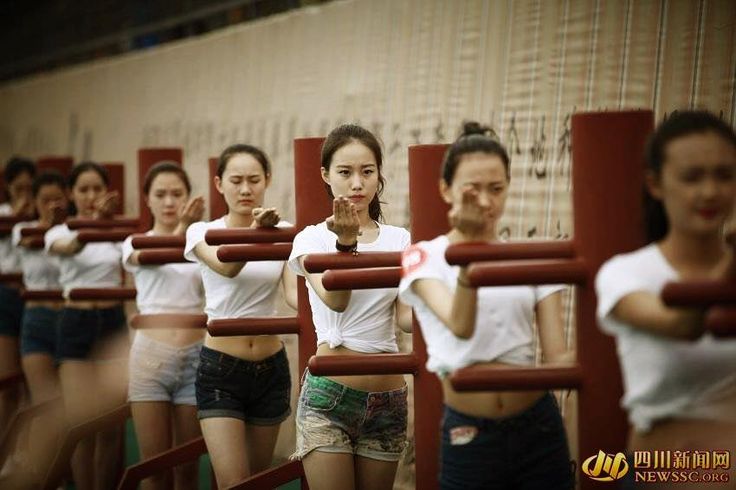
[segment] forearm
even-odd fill
[[[84,244],[79,241],[76,236],[69,239],[61,239],[54,242],[49,249],[50,253],[58,255],[66,256],[70,256],[75,255],[80,252],[84,248]]]
[[[453,298],[452,307],[448,326],[452,331],[454,335],[460,338],[467,339],[471,338],[474,333],[476,320],[477,300],[477,289],[468,286],[467,282],[463,282],[459,279]]]

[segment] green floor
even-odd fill
[[[137,443],[133,427],[132,420],[128,420],[126,427],[126,439],[125,443],[126,451],[126,466],[137,463],[139,459],[139,455]],[[199,490],[211,490],[211,473],[209,456],[206,454],[200,457],[199,464]],[[297,490],[301,489],[299,480],[295,480],[279,487],[278,490]],[[75,486],[69,485],[66,490],[73,490]]]

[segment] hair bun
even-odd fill
[[[494,136],[495,132],[490,127],[482,125],[476,121],[467,121],[463,123],[463,130],[461,136],[481,135],[484,136]]]

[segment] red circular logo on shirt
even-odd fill
[[[427,254],[424,250],[414,244],[402,252],[402,278],[407,276],[423,265],[427,258]]]

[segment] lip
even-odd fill
[[[237,201],[239,204],[243,204],[250,205],[254,204],[254,201],[252,200],[239,200]]]
[[[365,199],[366,196],[362,195],[352,195],[354,196],[349,196],[349,199],[352,201],[359,201]]]
[[[715,208],[707,208],[705,209],[701,209],[697,211],[699,215],[705,219],[709,220],[713,219],[719,215],[720,213],[719,209]]]

